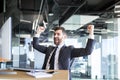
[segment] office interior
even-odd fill
[[[1,65],[1,68],[9,68],[13,67],[33,69],[41,69],[45,55],[32,48],[32,38],[33,38],[36,27],[33,27],[38,23],[44,21],[46,26],[46,31],[41,35],[40,40],[40,44],[47,46],[52,45],[53,43],[53,33],[52,29],[56,26],[59,25],[64,27],[67,31],[67,38],[65,42],[68,45],[74,45],[74,47],[85,47],[86,41],[88,39],[87,24],[91,24],[95,25],[94,33],[96,42],[94,49],[91,55],[75,58],[71,66],[72,79],[74,80],[85,79],[91,79],[89,80],[98,79],[116,80],[120,79],[120,69],[119,71],[120,63],[120,57],[119,53],[120,43],[120,2],[119,0],[0,0],[0,29],[2,26],[9,17],[11,17],[12,21],[12,52],[11,57],[12,55],[12,60],[5,63],[5,65]]]

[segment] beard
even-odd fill
[[[54,43],[55,45],[59,45],[62,41],[62,39],[54,38]]]

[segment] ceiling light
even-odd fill
[[[120,8],[120,5],[115,5],[115,8]]]
[[[31,35],[29,34],[16,34],[16,37],[25,38],[31,38]]]
[[[118,11],[115,11],[115,13],[120,13],[119,9]]]
[[[31,21],[20,19],[20,23],[21,22],[31,23]]]
[[[47,14],[50,16],[51,16],[55,15],[52,13]]]
[[[108,21],[105,21],[105,23],[114,23],[114,22],[110,20],[106,20]]]
[[[120,16],[120,14],[116,15],[119,16]]]

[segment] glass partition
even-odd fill
[[[71,68],[72,78],[72,80],[87,79],[93,79],[91,80],[98,79],[99,80],[104,79],[111,80],[119,79],[119,68],[118,70],[119,62],[119,32],[119,24],[120,20],[119,18],[112,15],[112,17],[104,19],[104,24],[99,27],[100,26],[95,26],[94,35],[95,33],[95,38],[96,42],[94,50],[92,54],[88,56],[78,57],[80,58],[75,58]],[[71,42],[74,42],[75,40],[73,39],[76,39],[76,43],[74,46],[79,47],[85,47],[85,44],[87,39],[87,35],[84,33],[83,35],[82,32],[81,26],[88,24],[86,22],[84,25],[84,19],[89,20],[88,16],[87,16],[82,20],[80,16],[81,15],[73,15],[62,25],[66,27],[64,28],[70,27],[67,29],[71,30],[71,36],[70,34],[68,35]],[[95,17],[91,16],[93,20],[89,21],[96,25],[95,23],[92,22],[97,21],[97,16],[94,20],[93,18]],[[82,34],[75,34],[74,29],[78,29],[81,33]],[[98,24],[102,24],[100,23],[96,23]],[[110,13],[113,14],[113,13],[114,12]],[[102,22],[102,20],[100,21]],[[77,44],[79,45],[76,45]]]

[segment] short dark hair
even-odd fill
[[[58,27],[54,27],[53,29],[54,31],[61,30],[62,30],[62,32],[66,34],[66,31],[64,27],[56,26]]]

